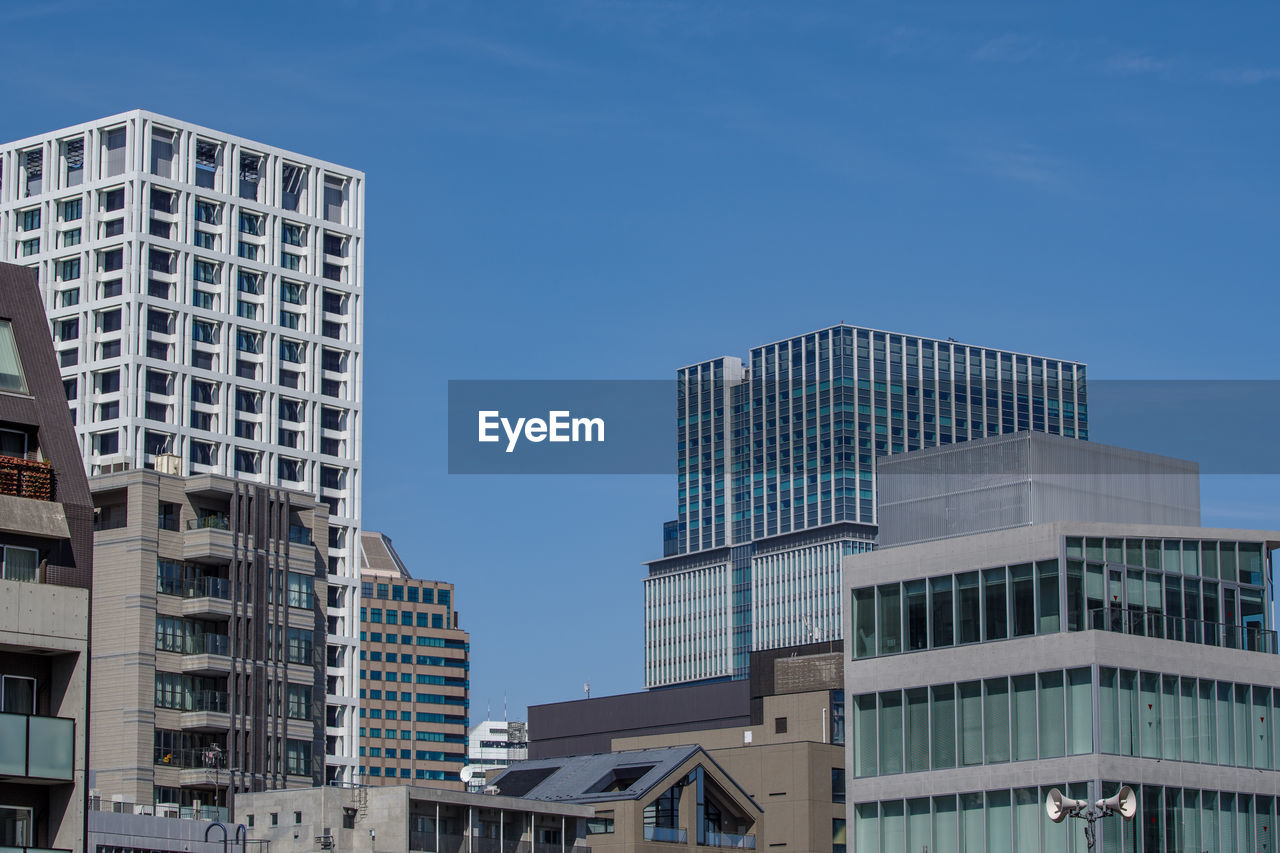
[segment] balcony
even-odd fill
[[[181,726],[184,730],[195,731],[222,732],[229,730],[230,724],[228,695],[224,692],[216,691],[203,691],[194,695],[191,707],[183,710],[181,717]]]
[[[0,846],[0,853],[73,853],[69,849],[61,848],[29,847],[25,846],[16,847],[9,846]]]
[[[10,456],[0,456],[0,495],[6,495],[44,501],[51,501],[55,500],[53,468],[49,463]]]
[[[231,661],[229,649],[229,637],[221,634],[205,633],[188,638],[179,652],[182,656],[181,667],[183,673],[199,675],[224,675],[230,673]]]
[[[229,516],[225,513],[211,513],[189,521],[183,536],[183,555],[186,560],[212,559],[222,561],[229,561],[233,553]]]
[[[290,524],[289,529],[289,541],[292,543],[306,545],[312,545],[313,543],[311,530],[305,526]]]
[[[0,715],[0,778],[21,779],[37,784],[55,784],[72,781],[75,762],[75,722],[72,718],[50,717],[6,713]]]
[[[651,841],[681,844],[687,844],[687,830],[682,828],[674,828],[644,825],[644,840]]]

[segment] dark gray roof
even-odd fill
[[[683,763],[702,749],[696,745],[681,746],[522,761],[511,765],[493,781],[500,794],[539,800],[584,803],[640,798],[666,779]],[[616,780],[634,780],[622,790],[600,790]]]

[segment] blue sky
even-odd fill
[[[805,3],[566,0],[560,2],[114,3],[56,1],[3,8],[8,76],[0,134],[11,139],[140,106],[362,169],[367,172],[365,526],[387,532],[417,575],[456,581],[458,609],[473,638],[472,715],[523,715],[526,704],[578,697],[587,678],[597,695],[641,688],[641,562],[659,555],[661,523],[674,513],[674,480],[663,477],[449,477],[445,472],[445,382],[459,378],[669,378],[676,366],[836,323],[847,322],[1087,361],[1093,378],[1276,378],[1269,322],[1276,310],[1280,58],[1273,47],[1280,9],[1264,3]],[[1279,527],[1272,478],[1206,482],[1205,522]]]

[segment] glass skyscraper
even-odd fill
[[[679,369],[677,377],[678,517],[663,526],[663,558],[650,563],[645,585],[646,685],[652,687],[703,680],[746,677],[749,651],[841,637],[840,562],[843,556],[872,548],[876,531],[874,457],[1029,429],[1083,440],[1088,438],[1085,367],[1082,363],[842,325],[752,348],[748,364],[728,355]]]

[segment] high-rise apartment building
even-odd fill
[[[466,760],[469,701],[469,634],[458,626],[453,583],[413,578],[385,534],[365,531],[360,536],[362,560],[360,611],[359,752],[362,783],[373,785],[401,785],[427,781],[434,787],[463,791],[461,772]]]
[[[841,637],[841,559],[872,547],[876,534],[875,457],[1029,429],[1084,440],[1088,435],[1084,364],[915,336],[841,325],[751,349],[749,364],[726,356],[679,369],[677,377],[678,518],[663,525],[664,556],[650,564],[645,583],[645,682],[647,687],[747,676],[749,652]]]
[[[484,720],[469,730],[468,734],[467,757],[468,778],[464,779],[468,790],[483,790],[488,780],[510,764],[529,758],[529,742],[527,724],[522,721],[510,721]]]
[[[364,176],[358,171],[139,109],[0,146],[0,244],[7,259],[36,268],[83,459],[90,475],[154,466],[158,456],[179,456],[183,473],[224,475],[259,484],[316,494],[330,511],[326,741],[330,779],[352,779],[355,766],[355,609],[360,487]]]
[[[1049,822],[1044,801],[1053,786],[1071,798],[1093,802],[1129,785],[1135,793],[1139,813],[1131,823],[1109,816],[1097,824],[1101,851],[1274,851],[1280,775],[1280,678],[1272,617],[1274,552],[1280,545],[1280,532],[1182,526],[1058,521],[886,548],[845,558],[846,642],[844,674],[848,692],[847,785],[849,840],[853,853],[936,851],[1083,851],[1082,821]]]
[[[88,729],[90,590],[92,583],[92,506],[73,431],[64,403],[56,361],[31,271],[0,263],[0,849],[84,850]]]
[[[182,477],[135,469],[93,477],[90,484],[98,514],[95,534],[94,681],[91,706],[93,789],[100,801],[128,804],[120,809],[226,820],[237,794],[286,787],[309,787],[324,783],[325,662],[328,508],[307,495],[211,474]]]

